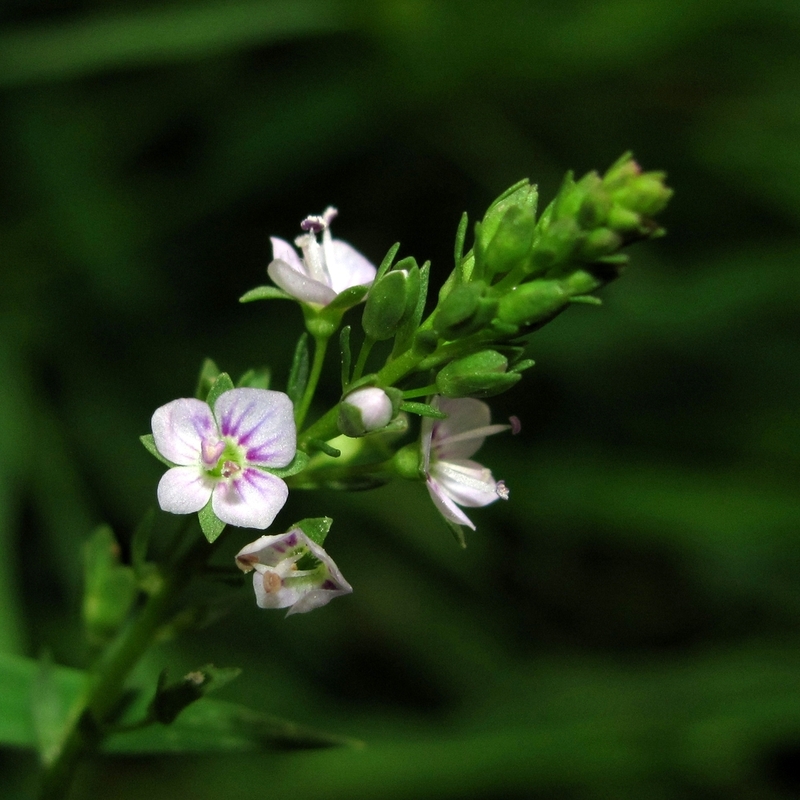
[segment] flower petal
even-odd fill
[[[305,270],[302,260],[292,245],[284,240],[277,237],[271,237],[270,240],[272,244],[273,260],[281,260],[303,274]]]
[[[176,399],[157,409],[152,416],[151,424],[155,445],[161,455],[173,463],[184,466],[200,463],[202,439],[216,434],[216,426],[211,410],[205,402],[191,398]]]
[[[472,398],[451,399],[440,397],[437,404],[438,409],[449,415],[447,419],[435,422],[433,433],[433,445],[438,459],[465,459],[474,455],[481,446],[487,436],[509,429],[508,425],[490,425],[490,409],[487,404]]]
[[[497,484],[490,470],[473,461],[467,460],[448,460],[436,462],[430,469],[430,477],[440,485],[443,492],[456,503],[461,506],[474,507],[482,507],[498,500]]]
[[[337,295],[349,287],[360,285],[369,285],[374,281],[377,270],[373,264],[348,243],[341,240],[331,239],[327,230],[323,236],[323,245],[327,265],[330,276],[332,288]]]
[[[260,529],[267,529],[285,503],[288,496],[288,488],[284,481],[256,468],[251,467],[244,469],[238,477],[230,481],[218,483],[212,494],[212,509],[220,520],[230,525]]]
[[[313,279],[283,260],[278,259],[271,262],[268,268],[268,274],[275,284],[293,297],[301,301],[321,305],[326,305],[334,299],[337,294],[331,288]]]
[[[284,392],[253,388],[237,388],[223,393],[216,401],[214,411],[221,434],[234,440],[244,450],[247,463],[271,467],[283,467],[289,465],[296,453],[296,431],[292,402]]]
[[[160,508],[168,513],[181,514],[193,513],[202,509],[211,497],[215,481],[209,477],[198,466],[179,466],[169,469],[160,479],[157,490],[157,496]]]
[[[426,483],[427,488],[435,506],[444,517],[453,524],[468,526],[475,531],[475,526],[471,521],[451,499],[447,495],[441,486],[433,478],[429,477]]]

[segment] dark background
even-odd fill
[[[398,485],[359,495],[293,493],[279,523],[326,513],[336,519],[327,546],[356,592],[307,618],[257,611],[247,588],[227,622],[163,646],[143,668],[144,675],[170,663],[177,674],[207,662],[246,668],[223,698],[369,742],[365,750],[231,756],[110,758],[81,773],[78,797],[217,799],[249,794],[303,798],[793,798],[800,790],[800,640],[798,278],[800,209],[800,5],[794,0],[582,0],[543,2],[102,2],[18,0],[0,9],[0,649],[34,657],[47,647],[59,663],[81,667],[85,654],[78,630],[82,543],[95,525],[107,520],[125,543],[154,494],[161,468],[137,443],[157,405],[193,392],[197,370],[207,355],[236,377],[251,365],[269,363],[283,382],[301,315],[288,303],[237,304],[240,294],[265,280],[270,235],[292,238],[302,217],[334,203],[341,212],[333,231],[377,263],[395,240],[420,261],[431,258],[437,283],[450,271],[454,233],[462,210],[475,220],[504,187],[528,175],[550,200],[565,170],[603,169],[629,148],[646,169],[665,169],[676,194],[663,219],[669,237],[633,248],[631,269],[603,293],[604,307],[573,307],[533,338],[536,366],[513,392],[491,401],[496,421],[516,413],[523,433],[486,442],[481,459],[511,487],[511,501],[471,514],[479,527],[460,552],[420,486]],[[23,791],[35,757],[8,750],[0,756],[0,795]],[[249,535],[232,533],[232,553]]]

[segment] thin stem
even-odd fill
[[[308,380],[302,397],[295,409],[295,421],[298,429],[302,426],[309,409],[319,381],[330,336],[314,335],[315,346],[313,362]]]
[[[356,364],[353,373],[351,383],[357,380],[362,376],[366,362],[375,340],[368,336],[366,336],[362,344]]]

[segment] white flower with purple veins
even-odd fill
[[[288,242],[272,236],[273,260],[268,267],[269,278],[289,295],[303,302],[323,306],[327,305],[345,290],[355,286],[370,285],[376,276],[376,267],[346,242],[332,238],[329,227],[338,212],[333,208],[329,208],[320,216],[310,216],[300,224],[306,233],[296,238],[295,243],[302,252],[302,259]],[[317,241],[317,233],[322,233],[322,244]]]
[[[289,608],[287,615],[307,612],[326,604],[335,597],[353,592],[352,588],[323,548],[315,543],[298,527],[279,535],[265,535],[243,548],[236,556],[237,566],[246,573],[254,570],[253,583],[258,606],[262,608]],[[310,563],[309,568],[298,569],[298,562],[307,556]]]
[[[205,402],[191,398],[174,400],[156,410],[151,420],[155,447],[163,457],[175,465],[162,476],[157,492],[160,507],[169,513],[186,514],[200,511],[211,500],[213,512],[222,522],[236,526],[266,529],[286,502],[288,489],[284,481],[264,469],[286,467],[296,454],[296,431],[291,400],[285,393],[255,388],[239,388],[224,392],[216,400],[213,411]]]
[[[469,459],[481,446],[487,436],[506,430],[511,426],[490,423],[490,410],[487,404],[472,398],[450,399],[438,397],[432,405],[448,415],[446,419],[439,420],[426,417],[422,425],[423,464],[428,491],[436,507],[450,523],[467,526],[474,530],[475,526],[459,507],[482,507],[500,499],[508,499],[509,492],[503,481],[495,481],[490,470]]]

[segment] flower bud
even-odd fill
[[[338,426],[341,432],[350,437],[359,437],[371,432],[384,428],[394,417],[396,410],[390,397],[384,390],[376,387],[365,387],[351,392],[340,404],[339,411]]]
[[[434,330],[443,338],[449,340],[457,339],[482,329],[493,319],[497,305],[497,299],[486,296],[486,286],[482,281],[458,286],[442,301],[433,323]]]
[[[403,321],[413,312],[419,296],[420,286],[419,268],[409,259],[413,264],[410,269],[396,269],[387,273],[374,283],[368,295],[362,319],[362,326],[367,335],[377,341],[388,339],[395,335]]]
[[[476,225],[475,248],[475,256],[478,267],[486,270],[489,275],[502,274],[511,270],[527,253],[531,245],[535,228],[535,218],[538,196],[536,187],[525,183],[495,203],[487,212],[482,222]]]
[[[440,394],[448,398],[469,397],[487,397],[499,394],[509,389],[520,380],[521,374],[507,372],[508,362],[506,357],[494,350],[485,350],[453,361],[443,368],[436,377],[436,385]]]
[[[519,286],[502,297],[499,303],[497,314],[498,319],[502,322],[524,327],[547,321],[561,311],[568,304],[570,294],[565,289],[561,281],[540,279]]]

